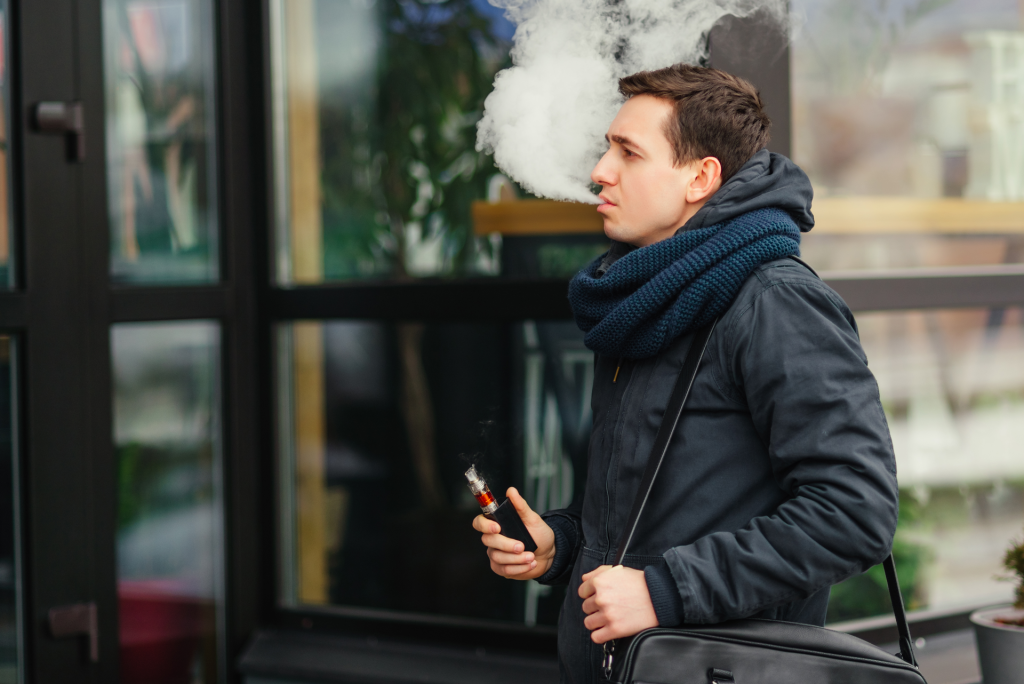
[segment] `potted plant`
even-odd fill
[[[1015,601],[1012,607],[1004,607],[975,611],[970,618],[975,628],[979,660],[985,684],[1009,684],[1021,682],[1024,677],[1024,541],[1012,542],[1004,557],[1004,566],[1011,574],[1011,579],[1016,582]]]

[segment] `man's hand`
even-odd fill
[[[498,523],[479,514],[473,521],[473,528],[482,533],[482,541],[487,550],[492,571],[499,575],[507,578],[524,580],[537,578],[544,574],[550,567],[555,555],[554,535],[552,530],[542,518],[531,509],[515,488],[508,488],[507,495],[538,547],[536,552],[525,552],[523,543],[501,535]]]
[[[591,638],[594,643],[601,644],[614,639],[631,636],[649,628],[658,626],[658,620],[652,604],[643,571],[619,566],[604,566],[583,575],[578,595],[584,599],[583,610],[587,615],[583,625],[591,631]]]

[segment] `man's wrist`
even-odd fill
[[[666,567],[662,566],[651,565],[644,568],[644,574],[652,604],[658,619],[659,626],[666,627],[678,626],[684,622],[684,609],[683,602],[674,578]]]
[[[564,584],[568,580],[567,571],[572,566],[576,536],[576,530],[571,520],[561,515],[553,515],[543,519],[552,531],[553,537],[551,558],[547,571],[541,576],[537,580],[542,583]]]
[[[537,577],[537,578],[541,577],[548,572],[553,562],[553,553],[551,556],[543,558],[537,558],[538,567],[537,569],[541,570]]]

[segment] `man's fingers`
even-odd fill
[[[592,631],[607,626],[607,618],[603,612],[597,612],[587,616],[584,621],[584,625],[587,629]]]
[[[534,516],[536,515],[522,496],[520,495],[515,487],[509,487],[506,494],[515,509],[521,518],[525,521],[528,516]]]
[[[594,585],[594,579],[614,566],[600,566],[594,570],[583,575],[582,582],[578,591],[578,595],[583,599],[587,599],[596,593],[596,588]]]
[[[603,565],[583,575],[581,579],[584,583],[589,581],[591,579],[598,576],[611,569],[616,566]]]
[[[529,572],[536,567],[536,560],[528,564],[516,565],[506,565],[496,563],[492,560],[490,564],[492,571],[496,574],[509,578],[514,578]]]
[[[618,636],[612,629],[610,626],[605,626],[591,632],[591,639],[596,644],[603,644],[614,639]]]
[[[583,602],[582,607],[583,612],[588,615],[598,612],[600,609],[597,603],[596,596],[592,596]]]
[[[537,565],[536,561],[532,561],[531,563],[522,565],[507,565],[503,566],[505,569],[505,575],[509,577],[515,577],[532,571]]]
[[[509,553],[490,548],[487,552],[488,556],[493,562],[504,565],[515,565],[528,564],[534,561],[535,557],[532,552],[516,553],[517,554]]]
[[[521,553],[525,550],[523,543],[497,534],[483,534],[481,538],[483,544],[488,548],[503,551],[507,553]]]
[[[482,515],[477,515],[473,521],[473,528],[478,531],[487,534],[496,534],[500,532],[500,525],[492,520],[487,518]]]

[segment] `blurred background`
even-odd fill
[[[608,247],[594,208],[532,198],[475,149],[476,124],[496,73],[509,65],[514,25],[484,0],[106,0],[94,3],[0,0],[0,487],[0,682],[271,683],[318,681],[469,681],[498,670],[554,682],[554,630],[564,589],[501,580],[490,573],[470,521],[478,509],[460,473],[478,462],[496,493],[517,485],[537,511],[565,507],[581,494],[589,435],[593,358],[568,314],[566,280]],[[802,256],[852,305],[891,430],[901,490],[894,555],[916,636],[962,635],[971,609],[1011,601],[1012,585],[1000,579],[1003,552],[1024,530],[1024,6],[1017,0],[792,0],[789,38],[758,16],[722,19],[709,34],[711,64],[750,78],[761,89],[774,123],[772,149],[792,156],[814,181],[816,228],[803,239]],[[832,588],[829,623],[880,644],[895,639],[881,567]],[[947,664],[928,681],[978,682],[972,644],[962,639]],[[62,634],[57,613],[77,606],[96,618]],[[47,128],[38,104],[63,105],[64,118]]]

